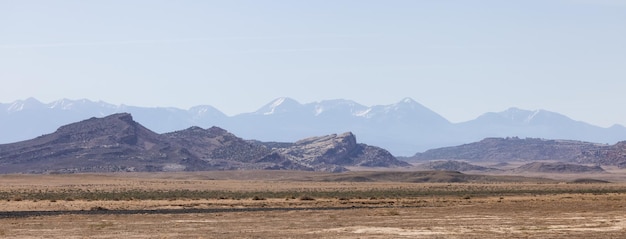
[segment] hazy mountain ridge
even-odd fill
[[[487,138],[480,141],[456,146],[446,147],[428,150],[422,153],[418,153],[411,157],[414,160],[447,160],[452,159],[474,161],[525,161],[548,160],[573,161],[585,151],[593,150],[607,146],[594,143],[568,140],[549,140],[537,138],[527,138],[523,139],[516,137],[511,137],[507,138]]]
[[[129,112],[145,126],[159,133],[171,132],[194,126],[205,128],[216,126],[226,128],[242,138],[268,141],[291,142],[314,135],[326,135],[338,132],[353,132],[359,136],[360,141],[385,148],[397,155],[411,155],[429,149],[466,143],[480,140],[489,137],[506,137],[510,136],[559,139],[566,139],[613,144],[626,138],[626,128],[618,125],[608,128],[604,128],[573,120],[563,115],[543,110],[531,111],[513,108],[497,113],[486,113],[473,120],[460,123],[452,123],[433,111],[409,98],[403,99],[397,103],[388,105],[365,106],[349,100],[331,100],[302,104],[292,99],[283,97],[268,103],[254,112],[228,116],[211,106],[196,106],[187,110],[161,107],[153,108],[121,105],[117,106],[103,102],[95,102],[87,100],[69,100],[65,99],[46,104],[31,98],[0,105],[0,121],[0,142],[7,143],[35,137],[53,131],[61,125],[67,124],[91,117],[98,117],[121,112]]]
[[[206,129],[195,127],[164,134],[158,134],[139,124],[127,113],[119,113],[101,118],[92,118],[63,126],[54,132],[29,140],[0,145],[0,173],[54,173],[144,171],[189,171],[251,169],[279,169],[338,172],[347,170],[342,166],[368,166],[389,167],[408,166],[407,162],[399,161],[384,149],[357,143],[355,136],[351,133],[318,137],[313,140],[308,139],[291,144],[283,143],[281,148],[269,148],[262,143],[244,140],[225,130],[217,127]]]
[[[482,172],[510,173],[515,174],[538,173],[555,173],[559,174],[566,173],[564,174],[594,173],[602,173],[606,172],[602,167],[597,165],[591,166],[571,163],[559,162],[533,162],[527,163],[515,168],[509,169],[501,169],[497,168],[480,166],[457,160],[438,160],[434,161],[431,161],[420,164],[417,167],[421,169],[443,171],[475,172],[477,171]]]
[[[513,170],[514,172],[523,173],[599,173],[606,172],[599,166],[590,166],[575,164],[571,164],[559,162],[555,163],[537,162],[533,162],[521,166]]]
[[[477,142],[455,146],[433,149],[402,159],[410,161],[451,160],[464,160],[472,162],[482,162],[543,161],[558,161],[560,164],[535,164],[527,170],[539,167],[555,169],[566,168],[568,171],[585,170],[593,171],[595,168],[576,168],[567,163],[582,164],[588,164],[608,166],[617,166],[621,168],[626,168],[626,141],[619,142],[613,145],[600,144],[587,142],[567,140],[550,140],[534,138],[521,139],[516,137],[511,138],[487,138]]]
[[[466,162],[454,160],[440,160],[438,161],[431,161],[418,165],[418,168],[422,169],[431,170],[457,171],[498,171],[499,169],[480,166],[471,164]]]

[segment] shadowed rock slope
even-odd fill
[[[158,170],[167,164],[178,164],[185,160],[189,160],[190,155],[180,150],[157,134],[136,123],[129,114],[117,114],[102,119],[94,118],[60,127],[56,132],[29,140],[10,144],[0,145],[0,172],[5,173],[84,172],[138,171],[147,171]]]
[[[281,169],[317,171],[346,171],[342,166],[383,166],[387,167],[406,166],[405,162],[399,161],[384,149],[356,143],[356,138],[350,133],[320,137],[316,140],[304,140],[293,143],[274,143],[283,147],[267,147],[264,143],[244,140],[218,127],[206,129],[194,127],[179,131],[162,134],[155,133],[134,121],[130,114],[120,113],[101,118],[92,118],[79,122],[60,127],[56,132],[21,142],[0,145],[0,173],[60,173],[93,172],[146,171],[192,171],[246,169]]]

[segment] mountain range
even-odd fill
[[[361,142],[382,147],[397,155],[412,155],[429,149],[463,144],[491,137],[525,137],[575,140],[611,144],[626,139],[626,128],[620,125],[605,128],[574,120],[558,113],[544,110],[527,110],[511,108],[501,112],[492,112],[486,113],[473,120],[460,123],[452,123],[440,115],[410,98],[406,98],[394,104],[365,106],[350,100],[331,100],[302,104],[292,99],[283,97],[268,103],[256,111],[232,116],[228,116],[209,105],[196,106],[186,110],[176,108],[115,105],[100,101],[62,99],[49,103],[43,103],[33,98],[0,104],[0,143],[9,143],[32,138],[55,130],[60,126],[91,117],[101,117],[126,111],[148,128],[158,133],[172,132],[194,126],[205,128],[217,126],[243,138],[265,141],[292,142],[315,135],[328,135],[337,132],[352,132],[359,137]]]
[[[129,113],[118,113],[101,118],[93,118],[62,126],[52,133],[43,135],[29,140],[0,145],[0,173],[57,173],[179,171],[234,170],[294,170],[340,172],[348,170],[344,166],[375,167],[394,167],[409,166],[406,162],[397,160],[392,154],[383,149],[365,144],[357,143],[355,135],[349,132],[308,138],[292,143],[282,143],[245,140],[219,127],[213,127],[206,129],[194,126],[183,130],[160,134],[154,132],[135,121]]]

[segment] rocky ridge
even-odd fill
[[[471,162],[505,162],[520,161],[524,162],[541,161],[554,161],[564,163],[587,165],[616,166],[620,168],[626,168],[626,141],[619,142],[613,145],[600,144],[587,142],[568,140],[552,140],[533,138],[520,139],[516,137],[508,138],[487,138],[481,141],[457,146],[440,148],[428,150],[422,153],[418,153],[411,157],[403,158],[404,160],[416,162],[438,160],[463,160]]]
[[[282,146],[269,148],[264,142],[244,140],[225,130],[217,127],[205,129],[193,127],[183,130],[162,134],[158,134],[135,122],[129,113],[119,113],[101,118],[93,118],[63,126],[53,133],[30,140],[0,145],[0,173],[61,173],[139,171],[188,171],[250,169],[270,169],[331,171],[335,172],[347,170],[342,166],[375,166],[390,167],[407,166],[408,164],[398,160],[387,151],[380,148],[356,143],[356,137],[351,133],[311,138],[292,143],[267,143],[267,145]]]
[[[547,160],[574,161],[583,151],[593,150],[606,146],[599,144],[579,141],[567,140],[551,140],[535,138],[529,138],[523,139],[516,137],[508,137],[506,138],[487,138],[477,142],[456,146],[433,149],[420,153],[415,154],[411,159],[414,160],[446,160],[450,159],[474,161],[528,161]]]

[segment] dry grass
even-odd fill
[[[245,175],[240,172],[220,173],[91,175],[0,175],[0,193],[9,199],[0,200],[0,211],[125,210],[243,208],[285,208],[279,211],[242,211],[201,213],[106,215],[64,215],[9,218],[0,219],[0,237],[25,238],[40,237],[59,238],[317,238],[626,238],[626,184],[619,183],[601,184],[569,184],[549,182],[483,183],[424,183],[382,182],[339,182],[293,181],[298,178],[320,177],[317,173],[301,175],[290,172],[263,172]],[[194,198],[195,193],[181,194],[174,198],[112,200],[108,198],[85,199],[81,198],[50,200],[33,199],[31,193],[69,195],[74,192],[94,193],[156,192],[164,193],[178,190],[192,192],[222,192],[225,196]],[[348,208],[345,210],[318,210],[325,208]]]

